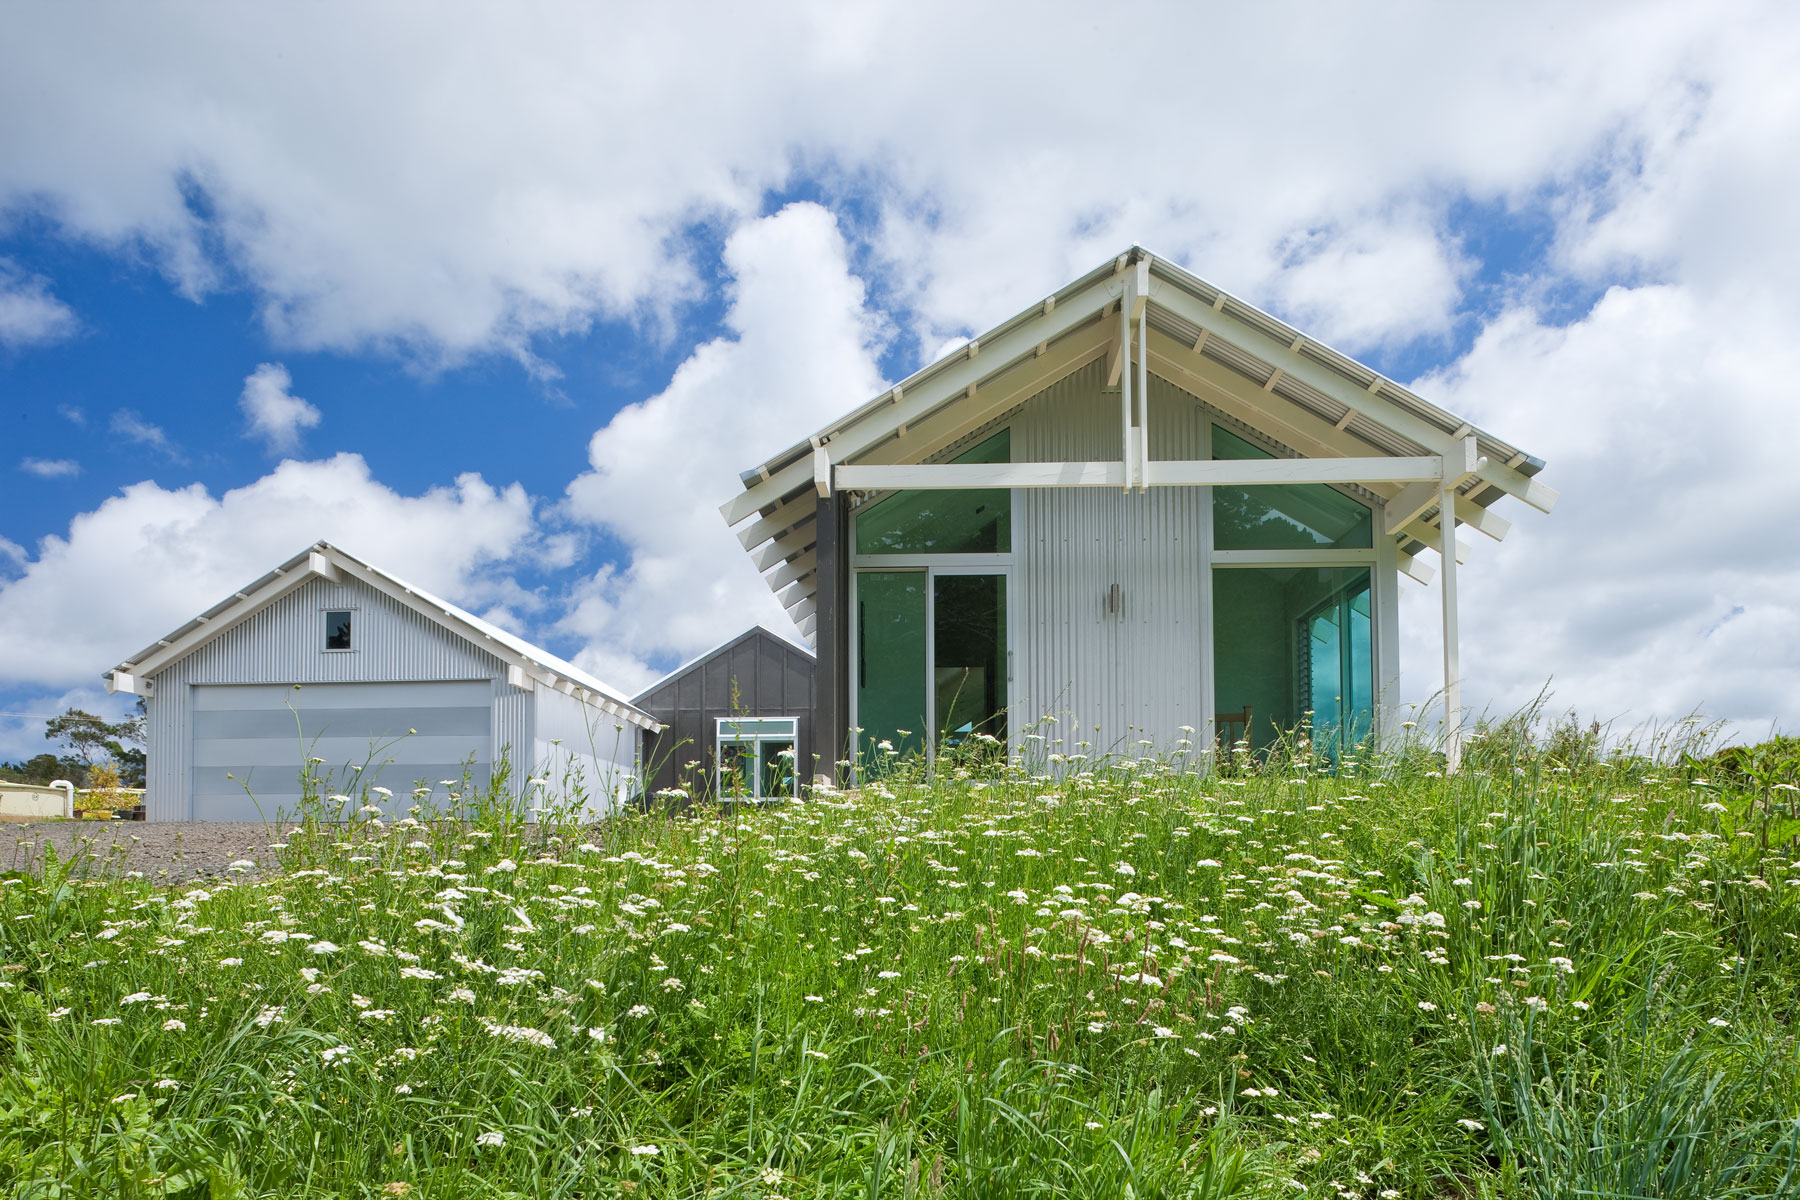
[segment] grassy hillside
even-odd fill
[[[1793,1033],[1800,986],[1800,881],[1793,793],[1622,760],[1571,768],[1489,747],[1479,769],[1446,781],[1420,760],[1367,763],[1336,776],[1291,766],[1242,779],[1203,779],[1178,762],[1072,764],[1062,780],[999,767],[748,812],[632,815],[593,829],[530,825],[491,805],[473,829],[434,821],[279,829],[289,873],[183,890],[50,868],[0,885],[0,1187],[15,1195],[811,1196],[1685,1196],[1800,1195],[1800,1067]]]

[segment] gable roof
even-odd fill
[[[634,706],[626,696],[577,666],[511,633],[359,559],[321,540],[104,674],[109,691],[139,692],[153,675],[316,577],[336,581],[349,577],[393,599],[506,663],[514,686],[540,685],[552,688],[648,731],[662,728],[659,722]]]
[[[1488,509],[1509,494],[1547,513],[1558,495],[1535,478],[1546,464],[1513,444],[1433,404],[1370,368],[1164,259],[1135,246],[740,476],[744,490],[720,510],[805,636],[813,633],[815,487],[828,466],[928,462],[962,437],[1005,415],[1059,379],[1102,357],[1119,362],[1116,312],[1129,299],[1145,306],[1150,371],[1307,457],[1410,457],[1453,454],[1472,435],[1479,458],[1476,470],[1458,486],[1454,519],[1498,540],[1509,524]],[[1410,557],[1435,544],[1437,490],[1416,485],[1413,489],[1372,488],[1391,502],[1389,516],[1404,568],[1428,576]]]
[[[816,662],[816,657],[813,651],[758,623],[743,632],[687,660],[655,682],[641,690],[632,699],[633,704],[643,704],[654,694],[668,685],[701,668],[707,663],[747,642],[760,639],[770,641],[782,649]]]

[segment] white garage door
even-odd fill
[[[492,684],[486,681],[464,682],[374,683],[287,685],[201,685],[193,688],[191,764],[195,820],[270,820],[295,813],[301,797],[300,773],[310,758],[322,780],[321,793],[360,795],[364,786],[383,785],[395,794],[383,807],[397,816],[413,803],[411,792],[417,782],[430,784],[440,805],[446,798],[442,780],[460,780],[467,771],[477,786],[486,786],[492,759]]]

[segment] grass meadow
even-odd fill
[[[338,811],[329,797],[271,833],[286,870],[176,887],[77,859],[0,879],[0,1190],[17,1197],[885,1197],[1348,1198],[1800,1196],[1800,853],[1793,784],[1739,783],[1628,752],[1566,764],[1541,746],[1491,740],[1451,779],[1417,748],[1329,769],[1293,756],[1231,779],[1204,775],[1189,758],[972,764],[760,809],[630,812],[586,828],[558,821],[547,783],[531,784],[542,821],[488,796],[471,822]]]

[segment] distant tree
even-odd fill
[[[0,778],[19,783],[46,784],[58,779],[64,779],[84,788],[88,785],[88,768],[80,759],[66,756],[61,757],[46,752],[22,762],[0,762]]]
[[[146,759],[143,747],[145,736],[145,711],[143,699],[139,698],[137,708],[131,716],[119,722],[109,722],[89,711],[73,708],[47,722],[45,739],[68,745],[85,768],[84,776],[102,763],[110,763],[117,767],[124,786],[143,787]]]

